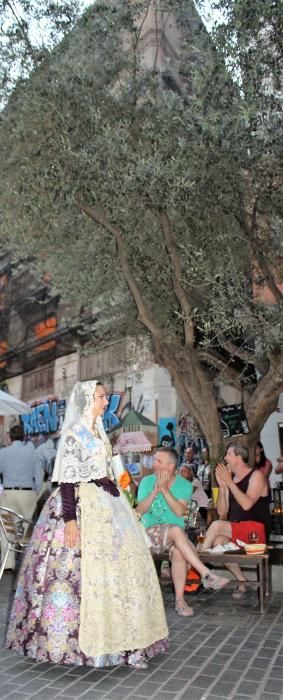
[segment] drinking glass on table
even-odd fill
[[[259,540],[259,537],[257,531],[253,530],[248,533],[248,540],[250,544],[257,544]]]
[[[197,548],[200,552],[201,551],[206,535],[206,529],[204,528],[198,528],[196,532],[197,544]]]

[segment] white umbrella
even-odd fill
[[[24,414],[31,413],[32,409],[29,405],[21,401],[10,394],[1,390],[0,391],[0,415],[12,415],[16,414],[19,415]]]

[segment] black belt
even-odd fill
[[[13,487],[4,487],[4,490],[33,490],[32,487],[20,487],[17,486]]]

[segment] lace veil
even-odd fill
[[[92,430],[94,420],[92,414],[92,410],[93,398],[97,383],[96,379],[91,381],[76,382],[72,391],[68,404],[61,432],[61,436],[56,456],[54,468],[52,476],[52,481],[59,482],[63,480],[63,475],[64,471],[63,464],[63,455],[65,451],[65,445],[68,438],[72,433],[72,429],[75,428],[77,433],[80,429]],[[105,433],[101,416],[96,419],[95,425],[99,435],[99,440],[108,443],[107,437]],[[97,442],[94,437],[93,441]]]

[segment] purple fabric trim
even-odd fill
[[[62,501],[62,510],[64,522],[76,519],[76,508],[75,489],[75,485],[72,483],[60,483],[60,490]],[[99,487],[101,487],[107,492],[114,497],[119,497],[120,493],[114,482],[112,482],[108,477],[104,477],[100,479],[92,480],[92,483],[94,483]]]
[[[54,663],[64,665],[96,667],[110,667],[127,664],[131,667],[140,668],[145,657],[151,658],[168,649],[168,642],[167,638],[155,642],[145,649],[130,650],[126,653],[124,649],[113,654],[107,653],[101,656],[87,657],[80,648],[79,640],[81,585],[80,546],[69,549],[63,546],[64,536],[64,523],[62,517],[62,500],[60,491],[56,490],[47,500],[33,531],[32,537],[19,575],[19,582],[12,609],[6,643],[6,647],[23,655],[42,663]],[[112,560],[113,572],[125,542],[121,534],[127,527],[127,523],[120,519],[118,524],[112,523],[113,546],[107,554]],[[139,590],[148,583],[144,580],[138,580],[135,574],[135,553],[133,550],[133,585],[136,590],[136,606],[139,604]],[[77,502],[77,521],[80,528],[80,506]],[[93,625],[97,612],[95,608],[93,615]]]
[[[119,497],[120,493],[114,482],[112,482],[108,477],[104,477],[99,479],[95,479],[94,482],[97,486],[101,487],[107,492],[114,497]]]
[[[62,510],[63,518],[65,523],[71,520],[76,520],[76,514],[75,491],[75,485],[72,483],[60,483],[60,491],[62,502]]]

